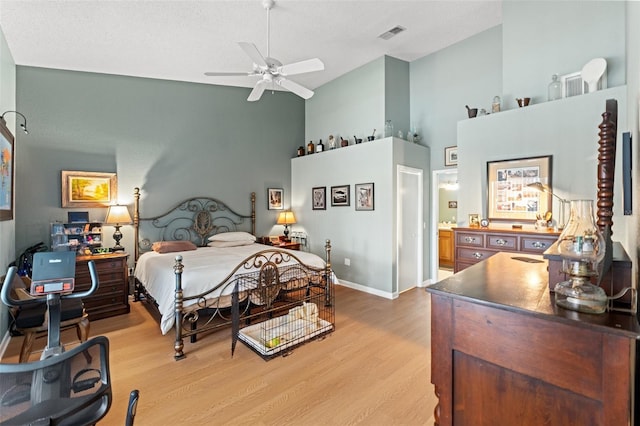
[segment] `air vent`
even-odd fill
[[[393,37],[402,32],[406,30],[407,29],[403,27],[398,25],[385,32],[377,37],[386,40],[388,40]]]

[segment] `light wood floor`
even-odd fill
[[[177,362],[173,360],[173,335],[162,336],[156,321],[142,305],[132,302],[131,314],[91,322],[91,336],[106,335],[110,341],[111,376],[114,394],[112,407],[101,425],[123,425],[130,389],[140,389],[140,397],[135,425],[239,425],[432,425],[436,401],[430,379],[430,298],[424,289],[412,289],[393,301],[338,286],[336,290],[336,331],[324,340],[311,342],[296,349],[291,355],[264,361],[242,343],[238,344],[234,357],[230,356],[230,329],[204,337],[196,344],[185,343],[187,358]],[[2,362],[16,362],[22,337],[13,337]],[[35,345],[43,346],[44,340],[39,338]],[[40,354],[35,352],[31,359],[37,359]],[[62,338],[73,339],[73,333]]]

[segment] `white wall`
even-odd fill
[[[585,64],[593,58],[604,57],[608,65],[608,88],[625,84],[625,1],[503,1],[503,95],[507,109],[518,107],[514,98],[529,96],[534,104],[547,101],[547,88],[553,73],[560,75],[580,71]]]
[[[305,231],[309,238],[309,250],[317,254],[322,254],[325,240],[330,238],[332,245],[332,265],[339,279],[369,288],[375,294],[390,296],[398,290],[395,284],[395,181],[396,165],[401,164],[422,169],[429,160],[428,148],[393,138],[378,140],[297,158],[291,160],[292,193],[291,205],[298,222],[291,230]],[[373,211],[355,211],[354,184],[374,182],[375,204]],[[350,185],[350,206],[332,207],[330,200],[331,186]],[[313,187],[327,187],[327,210],[312,210],[311,195]],[[425,234],[423,253],[427,253],[428,239]],[[425,254],[424,270],[428,272],[428,262]],[[351,266],[345,266],[345,258],[350,258]],[[430,178],[425,170],[425,179]],[[423,186],[428,187],[428,181]]]
[[[468,118],[466,106],[489,109],[494,96],[502,94],[502,27],[495,27],[440,51],[412,62],[410,66],[410,111],[411,121],[417,128],[423,140],[419,143],[431,147],[431,170],[439,170],[444,168],[444,148],[457,145],[457,122]]]
[[[5,38],[0,28],[0,114],[8,110],[16,110],[16,67]],[[9,265],[16,257],[15,250],[15,219],[7,221],[0,221],[0,276],[4,275]],[[14,147],[14,153],[20,156],[19,141],[22,136],[16,134],[16,114],[9,114],[5,117],[7,126],[14,136],[15,140]],[[6,308],[4,304],[0,303],[0,340],[2,339],[8,326],[7,320],[8,316]],[[1,343],[0,345],[0,353],[2,352]],[[14,206],[14,218],[15,216],[15,204]]]
[[[366,141],[366,136],[372,135],[374,128],[378,137],[382,137],[385,118],[385,105],[384,101],[385,81],[385,58],[382,57],[330,82],[316,89],[314,96],[305,102],[305,134],[306,142],[313,140],[316,144],[320,138],[325,143],[331,133],[338,140],[342,137],[350,140],[350,144],[355,144],[354,135]],[[300,145],[307,146],[301,140]]]
[[[487,210],[486,201],[486,162],[490,161],[549,155],[553,155],[552,166],[552,183],[554,192],[564,199],[596,199],[597,185],[598,126],[601,122],[607,99],[618,99],[618,141],[623,130],[627,129],[626,118],[626,85],[589,94],[540,104],[460,122],[458,126],[458,177],[460,185],[458,201],[459,223],[468,224],[468,213],[478,213],[485,218]],[[613,231],[614,240],[621,242],[629,254],[635,250],[632,234],[634,227],[633,217],[622,215],[622,188],[621,167],[616,167]],[[622,149],[617,149],[616,165],[621,165]],[[557,218],[559,208],[554,197],[553,211]]]
[[[640,239],[640,215],[638,214],[640,207],[640,166],[639,168],[640,149],[638,149],[640,138],[640,24],[640,2],[634,1],[630,1],[626,3],[627,7],[626,22],[627,33],[626,37],[627,43],[626,49],[627,67],[627,130],[631,132],[633,140],[632,147],[633,156],[632,161],[632,168],[634,172],[633,180],[635,191],[633,191],[633,209],[635,220],[635,250],[629,250],[628,253],[634,261],[636,268],[633,275],[637,277],[638,265],[636,261],[640,255],[640,247],[637,246]]]

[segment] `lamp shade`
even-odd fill
[[[296,224],[296,219],[292,211],[285,211],[280,213],[279,214],[277,220],[277,224],[282,225]]]
[[[132,220],[128,210],[127,206],[123,205],[113,205],[109,206],[104,223],[111,225],[122,225],[131,224]]]

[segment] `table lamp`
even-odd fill
[[[114,251],[119,251],[124,250],[124,247],[120,245],[120,241],[122,238],[122,234],[120,231],[120,227],[123,225],[127,225],[133,223],[126,205],[113,205],[108,207],[107,213],[104,224],[108,225],[112,225],[115,227],[115,231],[113,235],[116,245],[111,249]]]
[[[285,240],[289,240],[288,236],[289,232],[288,226],[296,223],[296,219],[292,211],[284,211],[279,214],[277,220],[277,224],[284,225],[284,232]]]
[[[560,215],[558,223],[558,229],[563,230],[566,224],[565,215],[565,209],[566,205],[570,204],[570,201],[562,198],[552,192],[548,187],[544,185],[540,182],[534,182],[527,185],[527,187],[534,189],[541,192],[547,193],[555,197],[559,200],[560,204]]]

